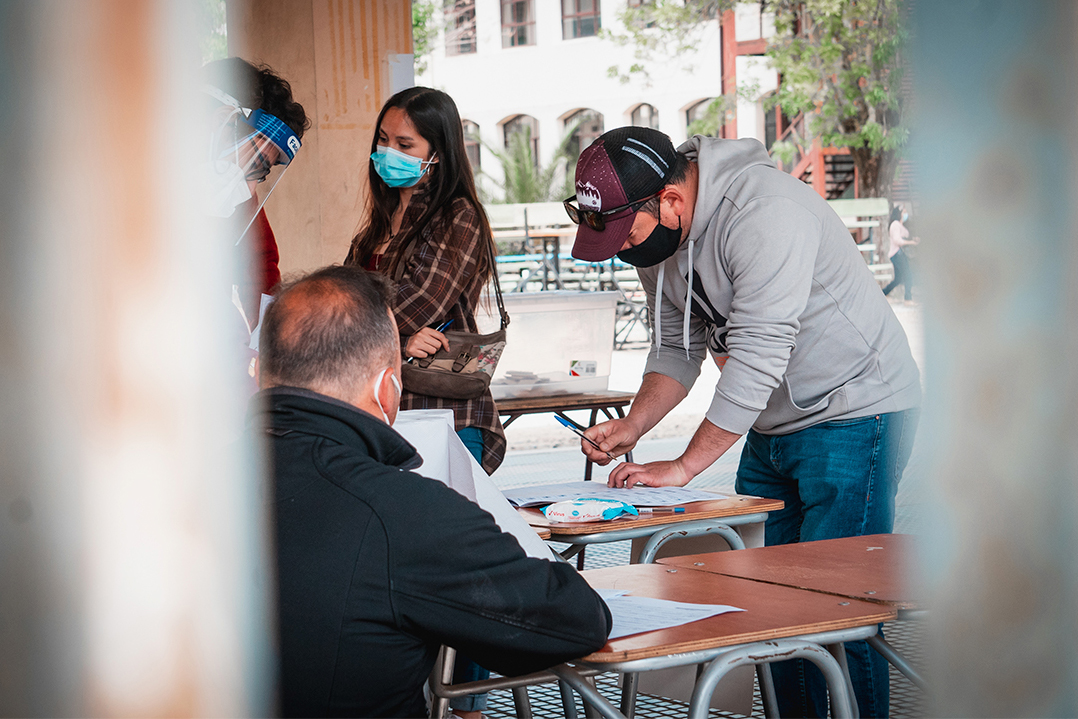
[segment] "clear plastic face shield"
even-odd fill
[[[238,244],[273,191],[300,147],[300,140],[283,121],[262,111],[242,108],[235,99],[215,88],[208,86],[204,90],[223,104],[212,113],[209,154],[200,168],[200,191],[204,201],[204,211],[212,217],[229,219],[233,226],[229,233]]]

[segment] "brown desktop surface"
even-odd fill
[[[552,411],[558,410],[563,411],[608,407],[618,404],[627,405],[635,398],[635,392],[603,391],[602,392],[540,395],[499,399],[495,403],[500,414],[509,414],[519,412]]]
[[[911,535],[881,534],[739,550],[735,552],[722,552],[664,558],[657,561],[666,566],[681,567],[843,596],[888,603],[902,609],[915,609],[923,592],[914,572],[909,569],[915,540]]]
[[[612,567],[585,571],[581,573],[594,588],[625,589],[634,595],[691,603],[732,605],[747,610],[723,614],[687,624],[611,640],[600,650],[584,658],[588,662],[615,662],[639,659],[870,625],[895,619],[896,613],[894,607],[717,574],[654,564]]]

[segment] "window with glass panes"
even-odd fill
[[[533,116],[520,114],[505,122],[503,126],[505,147],[509,148],[513,137],[518,134],[523,134],[529,139],[534,163],[538,167],[539,159],[539,130],[538,121]]]
[[[647,127],[658,130],[659,126],[658,112],[656,108],[647,103],[643,103],[636,108],[631,114],[631,125],[639,127]]]
[[[601,28],[600,11],[600,0],[562,0],[563,34],[563,39],[568,39],[595,36]]]
[[[445,0],[445,17],[446,23],[445,38],[447,55],[457,55],[474,53],[477,51],[476,36],[475,0]]]
[[[604,132],[604,119],[602,114],[590,109],[582,109],[569,116],[565,121],[566,130],[572,129],[572,134],[567,149],[568,155],[574,163],[580,153]]]
[[[501,0],[502,48],[535,44],[535,20],[533,0]]]
[[[463,120],[462,125],[464,140],[466,154],[473,170],[479,170],[481,166],[480,149],[480,138],[479,125],[469,120]]]
[[[696,103],[686,110],[686,129],[696,121],[704,118],[707,112],[708,107],[715,98],[708,98]],[[720,131],[719,136],[722,136],[722,127],[720,124]]]

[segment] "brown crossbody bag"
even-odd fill
[[[505,346],[506,332],[510,319],[505,309],[497,276],[497,266],[491,243],[487,244],[494,280],[496,299],[500,316],[500,331],[482,335],[466,331],[446,330],[444,334],[450,346],[448,351],[441,347],[434,355],[423,358],[416,358],[402,365],[402,380],[405,390],[416,394],[453,399],[472,399],[483,395],[488,389]],[[405,267],[418,241],[418,236],[411,240],[394,273],[394,282],[399,283],[403,276]]]

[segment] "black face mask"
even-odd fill
[[[659,222],[655,228],[643,242],[635,246],[617,253],[617,257],[623,262],[638,267],[651,267],[664,261],[675,253],[681,241],[682,230],[681,219],[679,215],[679,226],[675,229],[666,227]]]

